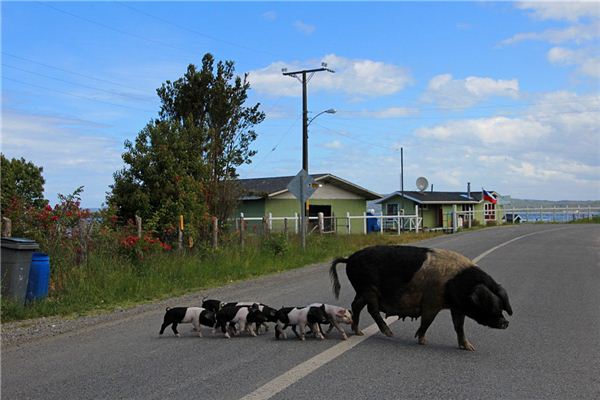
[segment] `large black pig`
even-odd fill
[[[474,346],[466,339],[463,328],[465,315],[481,324],[492,328],[505,329],[509,325],[503,314],[503,310],[512,316],[512,311],[506,291],[485,272],[464,256],[449,250],[404,246],[371,246],[356,252],[347,258],[338,258],[332,262],[330,271],[335,297],[339,297],[340,286],[336,268],[337,263],[345,263],[347,275],[356,292],[352,305],[353,319],[352,328],[356,335],[363,335],[358,326],[360,314],[365,305],[382,333],[388,336],[394,335],[379,313],[384,312],[388,316],[409,317],[414,318],[421,317],[421,324],[415,335],[419,344],[425,344],[425,333],[441,309],[450,309],[459,347],[474,352]]]

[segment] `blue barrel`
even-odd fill
[[[32,260],[31,262],[26,296],[26,300],[29,301],[39,300],[45,298],[48,294],[50,279],[50,262],[48,254],[42,253],[34,252],[32,256]]]

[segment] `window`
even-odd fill
[[[496,220],[496,205],[492,203],[485,203],[484,206],[484,217],[486,221],[491,220]]]
[[[397,204],[392,203],[388,203],[386,209],[386,215],[397,215],[398,213],[399,205]]]

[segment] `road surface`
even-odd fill
[[[600,225],[584,225],[526,225],[494,228],[439,237],[418,243],[425,246],[446,248],[460,252],[473,259],[507,290],[514,312],[507,330],[493,330],[479,325],[467,318],[464,331],[477,350],[473,353],[458,349],[449,311],[442,311],[428,330],[426,346],[419,346],[413,336],[420,321],[397,321],[390,325],[395,337],[388,338],[377,332],[365,309],[361,315],[361,326],[369,334],[342,341],[336,331],[324,342],[310,337],[304,342],[292,339],[275,341],[272,330],[258,337],[236,337],[228,340],[219,335],[213,337],[207,327],[203,339],[193,335],[190,325],[179,325],[183,338],[175,338],[169,329],[161,338],[158,334],[164,312],[163,308],[62,335],[4,348],[1,355],[2,399],[244,399],[459,399],[600,399]],[[274,307],[302,305],[318,301],[349,307],[354,294],[342,266],[338,266],[342,286],[340,300],[333,299],[327,264],[321,264],[199,293],[226,301],[243,300],[261,301]]]

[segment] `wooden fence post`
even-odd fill
[[[348,212],[346,213],[347,221],[347,234],[350,235],[351,233],[351,222],[350,213]]]
[[[2,237],[11,237],[12,235],[12,224],[11,219],[10,219],[6,217],[2,217],[3,224],[2,225]]]
[[[212,229],[213,233],[212,238],[212,248],[215,249],[217,248],[218,244],[218,218],[214,216],[212,218]]]
[[[142,237],[142,218],[137,215],[135,215],[135,218],[137,230],[137,237],[140,238]]]
[[[286,216],[284,219],[284,234],[286,239],[288,239],[288,220]]]
[[[183,247],[183,236],[184,224],[183,215],[180,215],[179,217],[178,242],[178,251],[182,251]]]
[[[268,216],[264,216],[263,219],[263,231],[265,238],[269,238],[270,234],[269,228],[270,222],[270,220]]]
[[[318,226],[319,234],[321,234],[322,235],[324,231],[324,214],[321,212],[319,212],[318,215]]]

